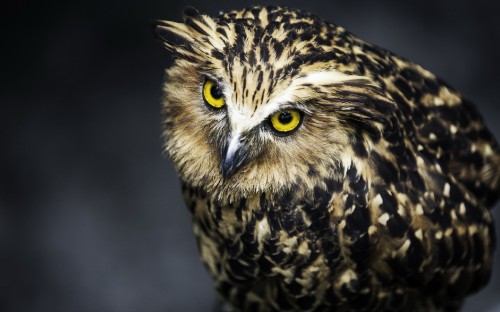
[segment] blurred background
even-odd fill
[[[244,1],[104,1],[100,0],[72,1],[1,0],[0,8],[0,311],[16,312],[31,311],[118,311],[210,311],[214,302],[212,283],[198,257],[189,214],[182,201],[176,175],[170,162],[162,153],[160,134],[160,97],[164,70],[171,62],[168,54],[151,35],[150,19],[181,20],[181,10],[189,4],[213,16],[220,11],[250,5]],[[387,1],[289,1],[252,1],[252,3],[279,4],[309,10],[348,29],[364,39],[389,49],[426,67],[472,98],[479,107],[491,129],[500,140],[500,22],[500,3],[486,0],[464,1],[451,0]],[[500,311],[500,255],[497,255],[492,281],[487,288],[467,301],[463,311]],[[500,228],[500,206],[493,211]]]

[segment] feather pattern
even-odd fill
[[[186,10],[183,23],[157,21],[154,26],[158,39],[176,57],[173,66],[167,70],[163,106],[165,149],[175,165],[181,179],[185,201],[191,213],[201,255],[216,284],[218,293],[233,311],[452,311],[459,308],[465,296],[483,287],[490,277],[494,244],[494,225],[489,209],[499,195],[500,155],[498,145],[473,104],[464,96],[429,71],[384,49],[363,41],[341,27],[302,11],[285,8],[257,6],[209,17],[191,8]],[[290,135],[278,135],[269,128],[271,114],[287,110],[300,110],[302,119],[299,128]],[[202,87],[207,78],[215,81],[223,91],[226,107],[217,111],[208,109],[203,100]],[[230,176],[220,170],[228,143],[245,155]]]

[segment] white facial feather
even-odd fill
[[[334,70],[330,70],[328,71],[319,71],[310,73],[306,75],[295,80],[292,85],[301,85],[310,84],[318,86],[319,85],[332,84],[341,83],[346,81],[362,79],[366,80],[367,78],[362,76],[352,75],[348,75],[344,73]]]

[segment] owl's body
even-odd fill
[[[494,228],[489,209],[499,192],[500,158],[498,146],[473,105],[459,93],[426,70],[381,48],[366,43],[340,27],[300,11],[276,7],[255,7],[247,10],[229,12],[212,19],[192,9],[186,11],[184,23],[160,21],[154,27],[160,39],[177,58],[167,73],[164,103],[166,149],[181,177],[185,200],[193,216],[194,228],[202,258],[215,281],[218,292],[234,311],[452,311],[459,308],[465,296],[484,286],[489,279],[494,245]]]

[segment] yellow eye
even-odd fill
[[[270,119],[270,122],[273,129],[282,134],[286,134],[297,128],[300,124],[302,116],[300,112],[295,110],[285,110],[273,114]]]
[[[203,87],[203,96],[206,103],[212,107],[217,109],[222,108],[225,104],[225,102],[221,88],[216,84],[213,80],[207,79],[204,84]]]

